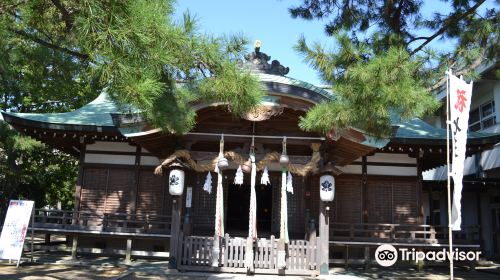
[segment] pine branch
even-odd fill
[[[6,4],[0,5],[0,14],[11,11],[17,7],[25,3],[27,1],[20,1],[14,4]]]
[[[470,64],[466,67],[461,69],[454,74],[457,76],[462,75],[473,70],[479,66],[483,61],[485,53],[485,50],[483,49],[480,55]],[[437,89],[446,83],[446,77],[442,77],[439,81],[432,86],[428,88],[427,89],[427,90],[432,91]],[[456,60],[448,67],[451,68],[455,65],[456,65],[457,61]]]
[[[445,32],[451,24],[459,22],[461,20],[467,16],[475,12],[477,8],[483,4],[486,0],[480,0],[480,1],[475,4],[475,5],[465,12],[466,13],[460,14],[456,13],[450,16],[444,25],[436,32],[432,35],[424,42],[418,47],[410,53],[410,56],[412,56],[418,52],[437,37]]]
[[[68,11],[62,4],[59,0],[51,0],[51,1],[57,9],[61,12],[62,18],[62,19],[65,23],[66,28],[66,32],[68,32],[73,26],[73,20],[71,15]]]
[[[71,50],[54,44],[41,39],[26,32],[21,30],[17,30],[10,28],[8,30],[16,34],[32,41],[46,47],[59,51],[63,52],[78,58],[82,60],[86,60],[90,57],[86,54],[82,53]]]

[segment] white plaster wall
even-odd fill
[[[135,153],[136,151],[136,147],[129,144],[130,143],[118,142],[114,142],[96,141],[95,143],[86,145],[86,150],[89,151],[99,151],[120,152],[128,152]]]
[[[336,167],[338,168],[342,171],[347,174],[362,174],[362,166],[360,165],[347,165],[345,166],[340,166]]]
[[[135,155],[117,155],[95,154],[85,154],[85,160],[84,158],[85,163],[90,163],[109,164],[130,165],[134,165],[135,163]]]
[[[417,168],[415,167],[409,167],[387,166],[372,166],[368,165],[367,168],[367,174],[370,175],[380,175],[401,176],[417,176]]]
[[[142,156],[140,162],[141,166],[157,166],[161,164],[161,161],[157,158],[153,156]]]
[[[368,156],[367,159],[368,164],[371,162],[375,162],[394,163],[402,163],[415,164],[417,163],[416,158],[412,158],[410,157],[406,154],[386,153],[378,153],[372,156]]]

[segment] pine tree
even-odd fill
[[[421,13],[425,1],[415,0],[384,1],[380,0],[303,0],[301,5],[290,8],[291,17],[309,20],[316,19],[327,20],[324,31],[333,37],[336,43],[334,49],[327,49],[321,43],[307,44],[304,36],[299,40],[295,47],[308,63],[319,72],[324,81],[331,85],[337,97],[337,101],[321,104],[309,112],[301,122],[301,127],[307,130],[325,132],[332,128],[341,129],[351,126],[360,128],[376,136],[388,136],[391,130],[391,117],[396,120],[422,116],[437,108],[439,104],[433,96],[433,92],[445,84],[444,74],[446,69],[451,68],[458,74],[470,78],[475,76],[474,69],[487,58],[498,60],[499,15],[495,8],[479,9],[487,1],[483,0],[450,1],[450,11],[436,10],[432,17],[426,19]],[[431,48],[429,43],[438,39],[457,42],[453,49],[439,49]]]
[[[187,103],[196,101],[213,102],[226,102],[232,112],[237,115],[251,109],[259,103],[263,94],[258,82],[250,73],[238,69],[235,60],[241,56],[248,41],[237,36],[218,37],[198,32],[195,19],[186,12],[182,22],[175,22],[172,17],[174,10],[174,1],[160,1],[136,0],[132,1],[68,0],[31,0],[27,1],[9,0],[0,4],[0,32],[5,57],[19,55],[26,49],[30,52],[38,52],[40,57],[24,60],[22,67],[39,69],[36,82],[44,88],[46,83],[54,83],[54,87],[45,91],[54,92],[67,87],[66,96],[83,95],[91,96],[104,89],[118,104],[130,104],[141,112],[152,124],[168,132],[185,133],[194,126],[195,113]],[[25,79],[18,66],[8,63],[4,66],[6,72],[22,76],[19,87],[20,96],[35,95],[32,86],[27,90],[22,89]],[[55,71],[61,75],[50,80],[46,79]],[[5,100],[11,98],[4,95],[11,93],[6,90],[1,90]],[[2,79],[7,83],[11,79]],[[67,73],[68,68],[74,71]],[[74,103],[66,99],[66,103]]]
[[[189,102],[224,102],[235,115],[245,112],[260,102],[263,92],[256,78],[236,67],[236,60],[241,58],[247,41],[241,36],[228,36],[218,37],[198,32],[196,21],[188,12],[180,22],[173,20],[174,0],[133,0],[128,1],[102,0],[4,0],[0,2],[0,110],[16,112],[34,112],[38,113],[71,111],[89,102],[104,90],[125,110],[135,106],[153,125],[163,128],[164,132],[183,133],[188,131],[194,126],[195,114]],[[20,135],[0,120],[0,211],[3,198],[28,197],[36,199],[39,206],[53,205],[59,200],[65,208],[70,207],[73,201],[72,194],[77,172],[77,159],[54,150],[32,139]]]

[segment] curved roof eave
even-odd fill
[[[112,126],[106,125],[90,125],[67,123],[58,123],[46,122],[38,120],[35,120],[10,113],[2,112],[3,117],[6,122],[14,126],[30,127],[35,129],[37,128],[50,130],[73,131],[77,132],[98,133],[105,133],[118,132],[118,128],[113,125]]]
[[[439,145],[446,145],[446,129],[434,127],[418,118],[414,118],[414,119],[396,124],[398,128],[395,135],[391,140],[392,143],[401,144]],[[500,141],[500,134],[496,133],[468,132],[467,144],[474,145],[494,144]]]

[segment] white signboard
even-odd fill
[[[0,259],[20,260],[27,231],[34,203],[34,201],[15,200],[11,200],[9,205],[0,238]]]
[[[192,187],[188,187],[187,189],[186,198],[186,206],[187,208],[191,208],[192,206]]]

